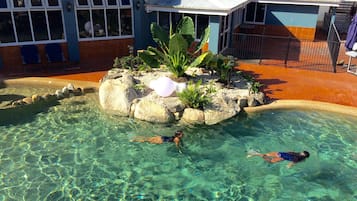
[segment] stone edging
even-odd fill
[[[6,85],[19,85],[36,86],[40,86],[58,88],[58,87],[62,88],[63,86],[67,86],[68,83],[72,83],[74,86],[79,87],[83,89],[83,91],[97,91],[99,87],[99,83],[87,81],[69,80],[63,79],[51,78],[45,77],[47,78],[37,77],[26,77],[26,78],[6,79],[1,81]]]
[[[325,111],[339,113],[352,116],[356,116],[357,118],[357,108],[355,107],[342,105],[331,103],[317,101],[305,100],[278,100],[268,104],[255,107],[248,107],[244,108],[244,112],[251,113],[269,110],[280,109],[302,109],[309,110],[307,109]]]

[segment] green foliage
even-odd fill
[[[141,92],[145,91],[146,87],[144,84],[140,83],[139,84],[135,84],[134,87],[134,89]]]
[[[236,59],[232,56],[224,56],[220,54],[215,55],[208,51],[207,55],[202,63],[203,65],[206,69],[211,71],[211,75],[215,71],[219,77],[219,82],[229,85],[230,83],[231,78],[233,69],[235,67],[236,63]]]
[[[201,41],[195,45],[193,44],[194,40],[194,24],[191,18],[186,16],[180,20],[174,33],[172,33],[172,29],[170,26],[170,33],[166,33],[164,29],[155,23],[151,24],[151,32],[153,39],[158,45],[159,49],[152,47],[148,47],[147,50],[140,51],[139,54],[140,58],[148,65],[152,67],[159,67],[161,63],[166,66],[170,72],[172,72],[176,77],[180,77],[184,76],[185,71],[190,67],[197,66],[202,62],[207,54],[200,54],[196,59],[193,55],[197,55],[207,41],[209,36],[209,27],[206,28],[201,37]],[[192,55],[188,49],[193,46],[195,50]]]
[[[250,89],[249,87],[250,93],[257,93],[259,92],[261,87],[265,85],[255,80],[253,76],[249,74],[243,73],[241,73],[242,77],[250,84]]]
[[[210,80],[208,85],[206,87],[206,93],[209,94],[214,93],[218,90],[214,87],[214,81],[212,80]]]
[[[264,86],[265,85],[257,81],[254,81],[251,86],[250,90],[254,93],[258,93],[260,89],[260,87]]]
[[[143,60],[138,56],[128,55],[130,56],[126,56],[119,58],[117,57],[114,59],[113,68],[120,68],[132,70],[150,70],[151,68],[143,62]]]
[[[207,90],[202,90],[200,86],[201,86],[202,80],[197,81],[199,82],[194,83],[191,81],[188,82],[187,88],[182,91],[183,92],[177,93],[177,94],[179,98],[182,102],[184,104],[188,107],[196,109],[203,109],[204,106],[211,102],[211,99]]]
[[[120,62],[118,57],[117,57],[114,59],[113,68],[119,68],[120,66]]]

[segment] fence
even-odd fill
[[[324,40],[316,41],[300,40],[295,38],[278,36],[264,35],[255,34],[235,33],[232,34],[232,42],[231,47],[226,50],[223,54],[229,54],[234,56],[241,60],[252,60],[263,65],[275,65],[288,67],[331,72],[336,72],[336,66],[339,48],[340,46],[340,41],[338,37],[338,33],[333,30],[329,33],[328,43]]]

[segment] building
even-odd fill
[[[319,11],[323,8],[337,8],[343,0],[293,0],[289,1],[271,0],[174,0],[59,0],[0,0],[0,72],[22,73],[28,64],[24,63],[21,51],[22,46],[34,45],[39,51],[39,60],[34,61],[35,65],[48,67],[54,65],[46,58],[46,45],[54,43],[59,44],[64,54],[64,59],[63,63],[69,66],[74,66],[79,63],[92,63],[106,61],[112,61],[115,57],[128,55],[128,45],[133,46],[137,49],[144,49],[149,45],[153,44],[149,28],[153,21],[168,29],[170,22],[174,24],[183,16],[190,16],[194,19],[197,38],[205,27],[209,25],[211,29],[209,44],[209,49],[214,52],[221,52],[230,46],[231,34],[242,30],[267,34],[284,35],[288,34],[297,38],[313,40],[318,24]]]

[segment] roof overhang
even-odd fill
[[[237,9],[244,7],[250,2],[254,2],[272,4],[302,5],[321,6],[325,6],[338,7],[342,0],[293,0],[289,1],[279,0],[168,0],[164,1],[160,0],[145,0],[145,5],[147,13],[148,12],[158,11],[165,12],[188,13],[192,14],[215,15],[226,16],[228,15]],[[348,2],[349,0],[343,0]],[[357,0],[350,0],[353,1]]]
[[[213,0],[182,0],[178,1],[172,0],[164,1],[146,0],[146,11],[148,12],[157,11],[168,12],[187,13],[196,14],[213,15],[217,15],[226,16],[239,8],[245,7],[251,0],[219,0],[221,1]]]
[[[305,5],[322,6],[327,6],[338,7],[340,3],[340,1],[338,0],[322,0],[318,1],[304,0],[293,0],[289,1],[279,0],[252,0],[252,2],[266,3],[275,4],[281,4],[298,5]],[[356,0],[352,0],[354,1]]]

